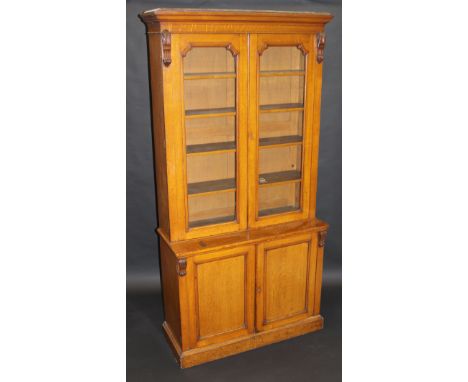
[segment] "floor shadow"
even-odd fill
[[[320,331],[206,364],[183,370],[179,368],[165,339],[161,329],[163,319],[162,298],[158,291],[153,291],[127,294],[127,382],[165,381],[199,381],[246,382],[307,381],[334,382],[341,381],[341,286],[324,286],[322,297],[322,314],[325,318],[325,328]]]

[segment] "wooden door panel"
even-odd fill
[[[254,309],[254,289],[255,249],[252,245],[209,254],[192,257],[187,273],[189,280],[190,305],[191,347],[205,346],[209,344],[225,341],[232,338],[244,336],[253,331]]]
[[[244,285],[245,279],[245,256],[241,255],[234,255],[236,256],[197,265],[197,273],[199,328],[200,338],[203,338],[244,328],[245,326],[245,310],[244,301],[245,289]],[[225,299],[229,296],[229,300]]]
[[[309,243],[301,243],[294,245],[268,250],[265,259],[265,321],[271,322],[286,318],[295,315],[306,312],[307,306],[307,279]]]
[[[307,234],[259,245],[257,256],[257,330],[271,329],[313,315],[317,252],[315,235]]]
[[[247,93],[248,77],[247,36],[238,34],[176,34],[171,37],[173,53],[171,64],[163,69],[166,105],[165,114],[169,116],[166,120],[165,136],[167,153],[169,193],[172,214],[170,232],[171,240],[177,241],[237,231],[247,228],[247,110],[248,98]]]

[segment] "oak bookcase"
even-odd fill
[[[333,18],[327,13],[222,10],[155,9],[139,14],[146,26],[151,84],[153,140],[159,226],[161,270],[165,318],[162,328],[181,367],[185,368],[317,330],[323,327],[320,304],[324,246],[328,225],[315,217],[319,142],[321,85],[325,39],[324,25]]]

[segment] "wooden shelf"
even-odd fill
[[[202,109],[186,110],[185,113],[186,118],[204,118],[209,117],[228,116],[235,115],[236,113],[236,108],[234,107],[227,107],[225,108],[220,108]]]
[[[298,135],[290,135],[288,136],[270,137],[264,138],[260,138],[259,143],[260,147],[273,147],[289,145],[293,145],[302,144],[303,140],[303,137]]]
[[[210,79],[227,79],[236,78],[236,73],[234,72],[209,72],[205,73],[185,73],[184,76],[184,80],[191,80]]]
[[[261,210],[259,212],[259,217],[278,214],[291,212],[300,210],[299,209],[299,207],[293,206],[286,206],[282,207],[272,208]]]
[[[303,110],[304,105],[301,103],[286,103],[282,104],[278,104],[262,105],[260,107],[260,112],[277,112],[296,111]]]
[[[230,142],[219,142],[203,144],[191,145],[186,146],[186,152],[188,155],[192,154],[211,154],[221,152],[231,152],[236,151],[236,141]]]
[[[228,191],[235,191],[236,187],[236,178],[231,178],[229,179],[224,179],[209,181],[193,183],[188,184],[188,195],[202,194],[206,194],[215,192]]]
[[[287,182],[296,182],[301,181],[301,171],[291,170],[293,171],[285,171],[269,173],[261,174],[259,176],[259,186],[266,186],[272,184],[282,183]],[[262,178],[265,181],[261,181]]]
[[[276,70],[274,71],[260,71],[260,77],[270,77],[289,76],[304,76],[306,71],[302,70]]]
[[[200,220],[189,222],[189,228],[194,228],[198,227],[211,225],[218,224],[235,221],[235,215],[232,215],[228,216],[224,216],[213,218]]]

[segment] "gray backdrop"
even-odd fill
[[[258,9],[325,11],[333,14],[334,18],[326,27],[327,38],[323,71],[323,81],[318,192],[317,199],[317,216],[331,224],[326,246],[323,277],[325,284],[341,284],[341,213],[341,84],[341,1],[164,1],[131,0],[127,2],[127,119],[127,143],[126,147],[127,169],[127,290],[141,290],[160,289],[159,275],[158,240],[154,230],[157,225],[152,157],[150,106],[146,41],[144,24],[136,17],[141,11],[160,7]]]

